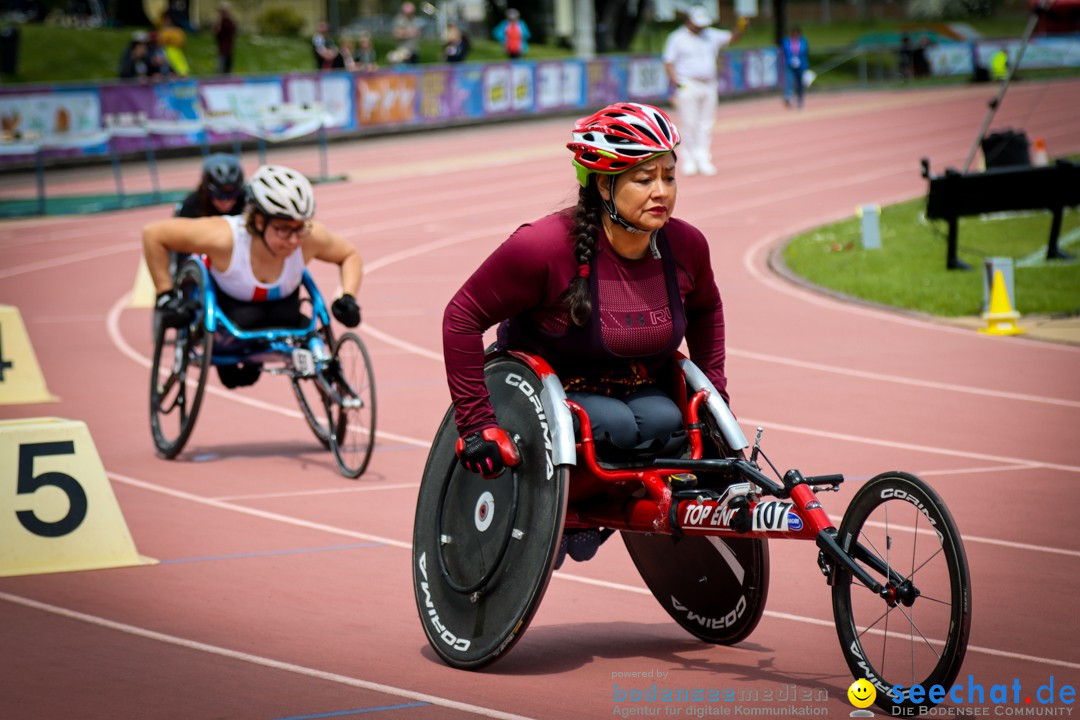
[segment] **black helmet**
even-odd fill
[[[240,197],[244,191],[244,174],[243,169],[239,161],[235,156],[222,153],[217,153],[207,157],[203,167],[203,178],[207,189],[213,197],[221,199],[234,199]]]

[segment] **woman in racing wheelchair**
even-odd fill
[[[724,310],[713,274],[707,240],[699,230],[673,216],[677,194],[675,149],[681,137],[665,112],[645,104],[617,103],[576,122],[569,145],[580,186],[577,205],[521,226],[482,263],[451,300],[444,314],[443,335],[445,363],[458,433],[457,453],[463,467],[492,478],[513,461],[513,441],[498,424],[485,386],[483,332],[498,323],[497,348],[535,353],[549,362],[563,383],[568,398],[587,410],[599,456],[617,462],[637,455],[670,453],[686,440],[680,409],[664,387],[674,356],[685,337],[690,356],[726,400]],[[596,530],[569,532],[562,540],[574,560],[590,560],[603,538]]]
[[[183,325],[186,313],[180,291],[174,287],[169,267],[169,251],[207,256],[210,274],[218,288],[218,306],[237,326],[243,330],[303,327],[308,321],[301,314],[299,291],[304,268],[313,258],[339,265],[343,294],[332,303],[332,313],[344,325],[355,328],[360,322],[360,309],[356,300],[363,272],[361,257],[349,243],[314,219],[315,201],[312,185],[301,173],[286,167],[267,165],[257,168],[248,185],[248,203],[243,215],[167,219],[147,225],[142,232],[146,263],[157,292],[156,311],[165,325]],[[230,388],[255,384],[262,369],[258,363],[217,366],[221,383]]]
[[[203,165],[199,185],[176,206],[173,216],[193,218],[226,215],[240,215],[245,208],[243,167],[236,156],[223,153],[213,153],[206,158]]]

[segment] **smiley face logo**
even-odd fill
[[[847,694],[850,703],[857,708],[863,709],[868,707],[873,704],[876,698],[876,689],[870,682],[862,677],[854,682],[849,686]]]

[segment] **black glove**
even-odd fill
[[[515,443],[506,431],[497,427],[489,427],[469,434],[463,438],[459,438],[456,444],[456,452],[461,463],[467,470],[481,474],[486,478],[493,478],[500,474],[504,467],[513,467],[520,464],[521,458]]]
[[[350,294],[344,294],[333,302],[331,309],[334,317],[344,325],[351,328],[357,327],[360,323],[361,319],[361,315],[360,308],[354,296]]]
[[[158,294],[155,305],[155,311],[164,327],[180,327],[190,324],[194,317],[191,307],[185,302],[182,292],[176,287]]]

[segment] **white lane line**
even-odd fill
[[[224,510],[230,510],[264,519],[371,542],[376,542],[411,551],[411,543],[399,541],[312,522],[289,516],[261,511],[168,488],[112,472],[106,472],[110,480],[181,499],[203,504]],[[649,596],[651,591],[644,588],[579,576],[560,571],[554,573],[553,577],[578,583]],[[1021,654],[969,645],[969,651],[1068,668],[1080,668],[1080,665],[1061,660]],[[1074,551],[975,538],[962,537],[964,542],[983,542],[1022,549],[1073,555],[1078,554]],[[776,618],[833,628],[835,623],[802,616],[766,611],[766,615]]]
[[[1036,469],[1038,467],[1027,463],[1010,466],[985,466],[974,468],[944,469],[940,470],[928,470],[920,471],[915,474],[921,477],[926,476],[961,475],[980,473],[986,473],[1007,472],[1011,471]]]
[[[1080,466],[1051,463],[1039,461],[958,450],[932,446],[873,438],[773,422],[746,417],[739,418],[740,425],[759,426],[806,435],[863,444],[957,457],[1002,463],[1009,466],[1020,465],[1058,470],[1075,473],[1080,472]]]
[[[90,260],[135,250],[140,247],[137,243],[128,242],[105,247],[41,261],[35,262],[0,270],[0,279],[7,278],[40,270],[50,269],[72,264],[86,260]]]
[[[407,353],[416,355],[442,363],[443,359],[442,354],[400,339],[377,329],[369,323],[365,322],[362,327],[363,331],[378,339]]]
[[[113,481],[176,498],[224,510],[232,511],[258,518],[304,528],[405,549],[411,549],[411,543],[375,535],[353,531],[277,513],[252,508],[222,500],[209,498],[144,481],[114,472],[108,471],[107,476]]]
[[[982,396],[1047,404],[1067,407],[1080,408],[1080,401],[1069,400],[1028,394],[994,390],[951,383],[943,383],[888,374],[863,371],[847,367],[841,367],[737,349],[727,349],[729,355],[761,361],[786,365],[799,368],[865,379]]]
[[[218,496],[213,499],[225,502],[245,500],[256,500],[314,496],[344,493],[351,493],[419,488],[420,483],[404,483],[402,484],[372,485],[368,486],[339,488],[290,492],[226,496]]]
[[[961,539],[965,546],[971,544],[984,544],[1017,550],[1060,555],[1068,557],[1080,558],[1080,551],[1062,548],[1009,541],[972,535],[961,532]],[[917,529],[913,526],[909,526],[896,523],[886,523],[875,521],[867,521],[865,525],[882,529],[888,529],[933,537],[937,534],[927,528]],[[839,516],[830,514],[830,519],[838,528],[843,518]]]
[[[1070,669],[1080,669],[1080,664],[1062,660],[1006,651],[969,644],[967,651],[977,653]],[[568,574],[562,571],[554,573],[553,577],[598,587],[644,595],[653,595],[647,589],[629,585]],[[827,628],[835,632],[835,622],[780,612],[766,610],[763,614],[772,618]],[[944,641],[931,639],[931,641],[944,646]]]
[[[432,695],[289,663],[159,632],[3,592],[0,592],[0,600],[138,637],[297,675],[384,694],[413,700],[498,720],[530,720],[527,717]]]

